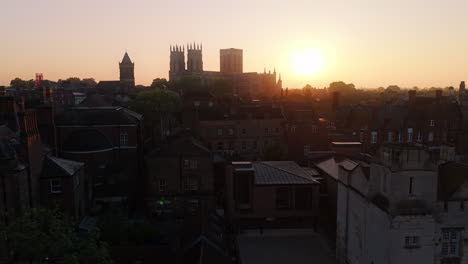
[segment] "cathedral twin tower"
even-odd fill
[[[192,44],[187,44],[187,70],[185,67],[185,47],[181,46],[171,46],[170,49],[170,73],[169,71],[170,79],[175,75],[188,71],[187,72],[199,73],[203,72],[202,48],[202,44]]]

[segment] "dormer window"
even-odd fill
[[[434,127],[435,125],[435,120],[430,120],[429,122],[429,126]]]
[[[422,141],[422,136],[421,132],[418,132],[417,141],[420,142]]]

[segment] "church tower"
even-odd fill
[[[199,73],[203,72],[202,48],[202,45],[199,45],[194,43],[193,45],[188,43],[187,48],[188,53],[187,64],[187,71],[190,72],[195,72]]]
[[[170,66],[169,77],[169,81],[174,80],[180,79],[180,78],[185,71],[185,62],[184,47],[179,46],[175,45],[177,46],[171,46],[170,49]]]
[[[134,64],[130,59],[128,53],[126,52],[122,60],[119,64],[120,74],[120,88],[126,90],[135,87],[134,68]]]

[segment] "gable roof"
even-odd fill
[[[67,177],[72,176],[79,170],[84,166],[84,163],[60,158],[52,156],[47,156],[44,161],[44,164],[41,176],[41,178]]]
[[[253,167],[255,171],[255,185],[272,185],[295,184],[314,184],[318,183],[314,178],[315,174],[314,171],[302,169],[298,164],[293,161],[266,161],[262,162],[257,162],[253,163]]]

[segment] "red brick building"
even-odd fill
[[[65,110],[56,116],[55,121],[57,132],[57,143],[59,156],[68,159],[86,163],[86,172],[90,174],[94,188],[94,196],[104,199],[111,197],[120,197],[127,200],[128,195],[133,194],[138,197],[144,195],[141,191],[144,179],[142,175],[142,157],[141,126],[142,116],[123,107],[73,107]]]
[[[228,167],[227,180],[228,178],[227,190],[229,213],[234,225],[238,225],[241,227],[308,227],[315,226],[319,212],[319,183],[313,178],[319,175],[316,171],[306,168],[301,167],[294,162],[290,161],[266,161],[262,162],[232,162],[232,166]]]

